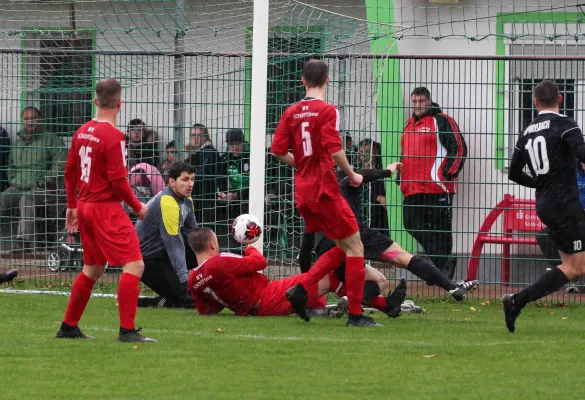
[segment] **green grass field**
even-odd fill
[[[138,326],[144,326],[144,334],[158,339],[159,343],[137,345],[117,343],[117,311],[114,299],[96,298],[91,300],[80,327],[98,338],[90,341],[54,339],[67,301],[66,297],[0,294],[1,382],[0,399],[370,399],[492,399],[583,398],[582,374],[585,321],[585,308],[578,306],[563,308],[532,307],[525,310],[518,321],[516,334],[509,334],[504,326],[499,301],[488,304],[422,303],[427,314],[406,314],[393,321],[378,313],[376,318],[385,327],[370,329],[346,328],[342,319],[314,319],[308,324],[294,317],[272,318],[244,318],[224,314],[212,317],[199,317],[194,311],[151,309],[138,311]]]

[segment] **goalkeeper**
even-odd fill
[[[186,245],[186,237],[197,228],[191,197],[194,181],[195,168],[184,162],[174,162],[168,170],[168,186],[148,202],[149,212],[145,219],[137,222],[136,229],[145,266],[141,281],[159,295],[153,298],[141,297],[138,302],[138,307],[194,308],[193,302],[187,288],[188,272],[187,265],[194,265],[192,261],[187,259],[190,255]]]

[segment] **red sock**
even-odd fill
[[[368,303],[368,305],[380,311],[385,312],[387,305],[386,298],[382,296],[377,296]]]
[[[119,282],[118,293],[119,314],[120,318],[120,328],[131,330],[135,328],[135,319],[139,294],[140,290],[139,285],[140,279],[138,276],[127,273],[123,273]]]
[[[313,266],[306,274],[306,281],[308,285],[317,283],[326,276],[332,271],[339,267],[346,257],[345,252],[338,247],[334,247],[321,256]]]
[[[95,283],[96,282],[82,272],[77,277],[72,287],[70,296],[63,322],[70,326],[78,326],[79,320],[80,320],[88,302],[91,296],[91,292]]]
[[[349,306],[349,314],[361,315],[362,311],[361,304],[362,306],[365,273],[364,264],[364,257],[346,257],[346,280],[347,294]]]

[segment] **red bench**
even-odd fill
[[[494,209],[490,212],[481,226],[479,233],[476,237],[468,263],[467,276],[466,280],[472,280],[477,279],[477,275],[480,258],[484,244],[489,243],[498,244],[502,244],[502,280],[505,285],[509,282],[510,258],[510,246],[513,244],[537,244],[537,239],[533,236],[527,236],[541,230],[546,227],[540,220],[536,212],[534,200],[515,199],[512,195],[506,194],[503,200],[498,203]],[[500,235],[490,234],[490,230],[498,218],[503,212],[504,218],[503,224],[504,232]],[[522,236],[514,236],[512,232],[523,232]]]

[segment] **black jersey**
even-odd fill
[[[567,116],[548,111],[542,111],[520,135],[516,145],[509,172],[509,179],[525,186],[536,188],[537,209],[549,208],[555,204],[566,204],[579,201],[579,193],[576,181],[576,160],[585,160],[585,143],[581,130],[575,120]],[[529,176],[522,171],[527,164],[532,176]]]

